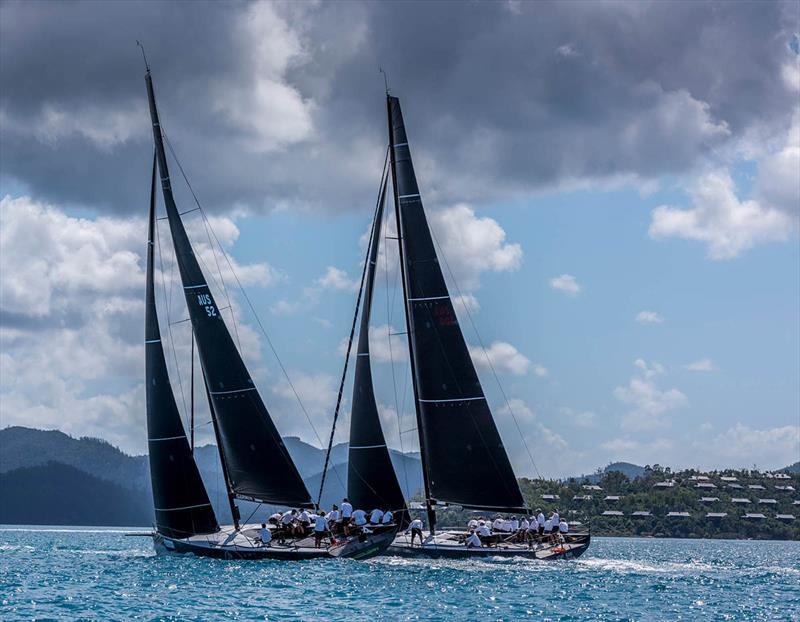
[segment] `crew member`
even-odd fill
[[[328,521],[325,516],[325,512],[321,510],[316,518],[314,526],[315,548],[319,548],[322,540],[328,530]]]
[[[420,547],[423,543],[423,523],[421,519],[417,518],[412,520],[409,526],[409,529],[411,533],[411,543],[413,547],[415,540],[418,535],[420,540]]]
[[[265,523],[262,523],[259,532],[261,543],[265,546],[269,546],[272,539],[271,531],[267,528]]]
[[[465,541],[465,545],[469,548],[478,548],[482,547],[482,542],[479,536],[475,532],[474,530],[470,530],[470,534]]]

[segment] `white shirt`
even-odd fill
[[[353,506],[348,502],[342,502],[341,509],[342,517],[348,519],[352,516],[353,512]]]
[[[382,510],[378,509],[374,509],[371,513],[370,518],[370,524],[379,524],[382,519],[384,514]]]
[[[491,535],[490,529],[484,524],[485,525],[481,525],[477,528],[477,532],[479,536],[483,537],[487,537]]]
[[[505,530],[505,526],[504,525],[505,521],[500,518],[498,518],[493,521],[492,525],[492,529],[497,530]]]
[[[549,519],[547,519],[544,524],[544,530],[547,532],[551,531],[552,527],[552,521]]]
[[[328,526],[328,520],[323,516],[317,516],[315,522],[315,526],[314,528],[315,532],[323,532],[327,530]]]
[[[360,526],[366,524],[366,511],[358,509],[352,512],[352,517],[356,525]],[[345,517],[346,519],[346,514]]]
[[[278,512],[279,513],[275,513],[269,517],[269,520],[273,520],[276,522],[280,522],[281,518],[282,518],[282,514]]]
[[[558,525],[560,522],[560,517],[558,513],[554,512],[551,517],[551,521],[553,525]]]
[[[562,533],[568,533],[569,528],[568,523],[562,520],[559,524],[559,531]]]
[[[384,513],[382,521],[383,524],[389,524],[391,523],[393,518],[393,513],[390,511],[388,511]]]
[[[516,531],[519,529],[520,525],[518,519],[514,519],[510,521],[510,530],[512,531]]]
[[[339,520],[340,516],[340,514],[339,510],[331,510],[328,514],[327,516],[328,520],[334,522]]]
[[[473,519],[468,522],[468,527],[469,529],[473,529],[477,528],[478,524],[478,521],[475,519]]]
[[[285,512],[281,517],[281,522],[283,525],[287,525],[291,523],[294,519],[295,517],[290,513],[292,512]]]
[[[476,533],[472,533],[465,541],[465,545],[468,547],[481,547],[482,543],[479,537]]]
[[[415,519],[410,523],[409,528],[412,529],[420,529],[420,531],[423,527],[423,522],[419,519]]]
[[[530,526],[530,524],[528,520],[527,519],[523,519],[523,520],[520,524],[520,529],[525,530],[527,530]]]
[[[308,513],[306,510],[302,510],[299,515],[298,520],[302,522],[309,523],[311,519],[310,518]]]
[[[272,539],[272,535],[270,530],[266,528],[261,528],[259,532],[262,544],[268,544]]]
[[[544,514],[540,512],[537,516],[536,519],[539,526],[544,526],[545,524],[545,519]]]

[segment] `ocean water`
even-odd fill
[[[124,530],[79,528],[0,528],[0,620],[291,620],[300,618],[322,622],[372,620],[746,620],[800,620],[800,542],[769,542],[595,538],[589,551],[579,560],[547,563],[521,559],[465,562],[379,558],[370,561],[330,560],[288,563],[269,561],[224,561],[184,556],[155,556],[149,538],[124,537]]]

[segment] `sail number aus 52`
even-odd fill
[[[206,312],[209,317],[216,317],[217,313],[211,297],[209,294],[198,294],[197,297],[199,305],[204,307]]]

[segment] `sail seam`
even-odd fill
[[[145,344],[156,343],[160,343],[161,341],[160,337],[159,339],[157,339],[145,340]]]
[[[418,193],[414,193],[416,194],[412,194],[398,195],[398,199],[403,199],[407,198],[420,197],[420,194]]]
[[[186,438],[186,434],[182,435],[169,437],[151,438],[147,438],[148,442],[154,442],[159,441],[174,440],[179,439]]]
[[[250,387],[246,388],[234,390],[222,391],[210,391],[211,395],[216,395],[229,394],[256,390],[256,387]]]
[[[350,444],[349,449],[365,449],[380,448],[388,446],[384,442],[384,444],[373,445],[361,446],[355,446],[351,445]]]
[[[456,398],[448,399],[418,399],[419,402],[428,403],[443,403],[456,402],[471,401],[486,400],[485,396],[479,396],[477,397]]]
[[[184,289],[194,289],[198,288],[207,287],[207,284],[205,283],[201,284],[195,285],[185,286],[184,285]]]
[[[450,297],[449,295],[445,295],[443,296],[426,297],[410,298],[408,300],[409,302],[422,301],[440,300],[445,299],[449,299]]]
[[[210,506],[212,503],[204,503],[202,504],[194,505],[178,507],[174,508],[153,508],[157,511],[163,512],[176,511],[191,509],[202,507]]]

